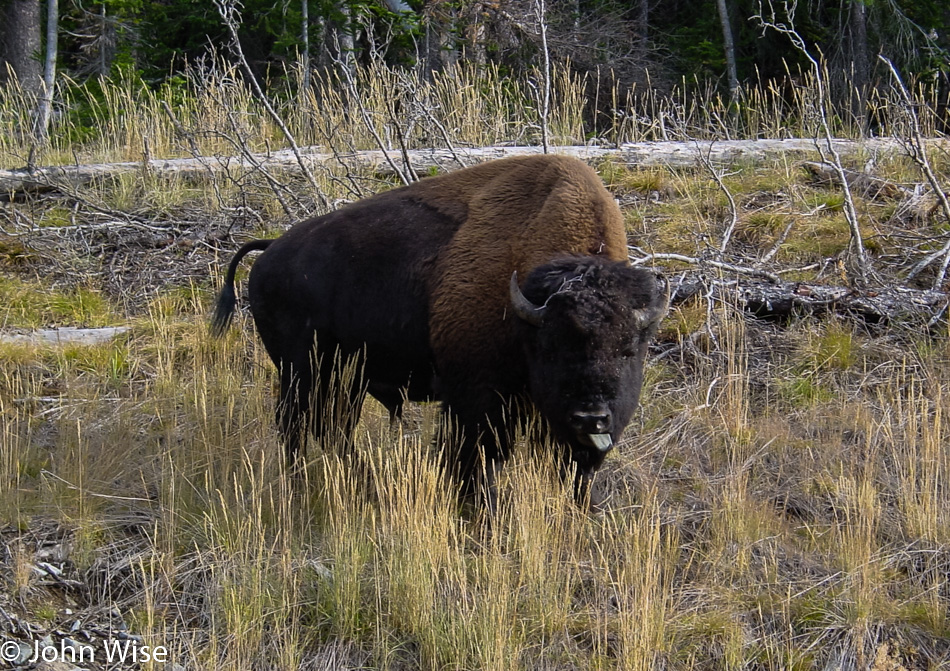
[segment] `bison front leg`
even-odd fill
[[[559,474],[564,482],[573,480],[573,493],[575,501],[580,508],[598,512],[602,510],[605,498],[602,486],[596,481],[595,476],[604,458],[587,459],[587,455],[582,455],[580,459],[571,453],[570,449],[564,448],[561,454]]]
[[[447,472],[451,477],[461,501],[471,501],[486,508],[492,515],[497,509],[498,496],[497,489],[497,478],[504,466],[503,460],[485,455],[485,448],[481,441],[465,438],[458,440],[452,437],[450,444],[443,446],[443,456]]]
[[[600,512],[603,508],[605,498],[602,486],[595,479],[595,472],[592,470],[586,470],[576,469],[574,476],[573,493],[577,505],[583,509],[587,509],[593,512]]]
[[[511,438],[505,423],[505,412],[501,409],[477,417],[456,414],[449,405],[444,405],[440,441],[446,472],[453,477],[460,498],[482,504],[493,514],[497,509],[497,477],[501,472],[509,452]]]

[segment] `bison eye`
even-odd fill
[[[620,349],[620,356],[623,358],[631,358],[636,356],[638,352],[638,342],[630,342],[622,345]]]

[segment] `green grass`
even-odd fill
[[[37,280],[26,280],[14,275],[0,276],[0,324],[5,328],[37,328],[49,325],[94,327],[114,325],[122,319],[113,303],[99,290],[81,285],[58,290],[45,287]]]

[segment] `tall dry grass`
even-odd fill
[[[35,165],[131,161],[192,155],[233,156],[245,151],[262,152],[286,146],[285,138],[235,66],[213,57],[196,64],[187,74],[153,88],[131,78],[76,82],[64,77],[58,84],[57,104],[48,147],[35,147],[30,119],[36,102],[14,84],[0,89],[0,157],[3,167],[22,167],[30,157]],[[299,145],[317,145],[329,151],[459,146],[487,146],[500,143],[538,144],[541,138],[538,77],[529,72],[515,77],[493,66],[462,63],[431,75],[378,63],[360,68],[352,82],[331,72],[309,78],[309,89],[301,90],[303,76],[292,68],[272,86],[271,100]],[[581,144],[591,137],[615,143],[654,140],[704,140],[816,136],[816,105],[824,103],[832,133],[840,137],[859,137],[869,130],[878,136],[897,132],[892,116],[901,103],[885,91],[874,91],[869,99],[867,118],[856,118],[849,105],[841,105],[829,97],[818,102],[818,79],[831,80],[830,71],[790,73],[782,80],[749,85],[740,91],[737,104],[730,103],[712,83],[684,80],[667,93],[650,86],[624,88],[602,73],[580,75],[561,64],[552,73],[552,109],[548,133],[555,145]],[[936,133],[940,123],[932,111],[947,103],[936,88],[920,84],[914,91],[925,136]],[[588,106],[593,102],[611,111],[594,119]]]
[[[68,629],[74,619],[32,572],[37,548],[27,539],[41,521],[55,521],[66,544],[73,577],[87,585],[83,614],[119,608],[134,631],[153,645],[166,645],[185,668],[680,669],[941,668],[950,662],[950,509],[947,392],[950,366],[945,334],[871,333],[851,323],[803,321],[780,328],[749,322],[730,307],[684,304],[673,312],[663,335],[672,353],[649,366],[643,411],[601,474],[611,497],[604,515],[588,516],[575,508],[542,447],[524,438],[502,478],[499,512],[490,528],[446,489],[436,453],[437,408],[414,409],[407,424],[392,429],[382,408],[368,403],[355,438],[363,466],[358,477],[337,454],[312,448],[304,479],[293,481],[284,470],[273,420],[274,371],[246,322],[218,342],[207,336],[208,292],[196,286],[158,296],[134,317],[131,335],[110,345],[92,348],[0,344],[0,522],[5,546],[0,600],[28,619],[44,612],[52,628]],[[283,108],[299,142],[322,144],[341,153],[378,142],[485,144],[536,139],[538,116],[528,86],[491,70],[460,69],[429,81],[386,69],[362,72],[357,93],[366,116],[355,114],[333,83],[317,80],[301,105],[296,97]],[[279,136],[233,71],[222,67],[172,93],[116,84],[80,145],[57,139],[39,163],[74,155],[97,160],[135,160],[190,152],[160,103],[166,99],[202,154],[274,148]],[[710,90],[685,84],[673,96],[614,91],[618,116],[602,133],[612,140],[771,135],[808,130],[808,82],[791,104],[779,89],[747,92],[748,108],[730,109]],[[628,222],[640,245],[692,252],[718,232],[719,190],[692,173],[624,175],[617,169],[615,189],[664,194],[664,202],[633,205]],[[826,258],[829,238],[841,228],[829,195],[812,193],[785,167],[759,167],[726,178],[738,192],[776,196],[794,213],[827,204],[828,217],[802,217],[782,252],[786,260]],[[44,286],[1,285],[0,323],[21,327],[61,320],[98,322],[122,309],[101,305],[90,311],[88,292],[48,296]],[[219,185],[153,183],[143,180],[93,186],[90,193],[112,207],[177,207],[195,197],[215,206],[273,201],[269,194],[225,193]],[[583,81],[561,71],[551,136],[564,143],[582,140]],[[13,121],[26,105],[7,89],[0,103],[2,159],[16,164],[29,148]],[[742,213],[736,244],[769,245],[785,224]],[[339,175],[320,185],[333,199],[352,195]],[[67,113],[56,139],[82,136]]]
[[[364,465],[358,477],[337,454],[312,449],[305,482],[294,482],[284,471],[272,418],[274,372],[250,332],[235,328],[222,342],[209,339],[203,321],[207,297],[200,294],[171,310],[157,307],[136,322],[129,340],[83,352],[5,344],[0,371],[0,507],[4,523],[28,528],[37,515],[57,520],[71,537],[77,575],[96,576],[97,567],[125,562],[127,577],[90,594],[89,609],[116,606],[128,614],[134,630],[190,668],[337,668],[341,667],[498,669],[573,668],[606,669],[825,668],[835,660],[865,668],[877,657],[900,661],[908,668],[937,668],[948,660],[948,476],[945,344],[920,342],[916,361],[893,359],[886,343],[840,326],[800,323],[772,353],[747,345],[757,334],[730,309],[715,314],[717,343],[704,353],[652,364],[640,431],[633,430],[601,473],[612,496],[605,514],[591,517],[576,508],[542,447],[523,441],[502,479],[500,509],[491,527],[459,507],[441,475],[434,450],[435,408],[415,409],[409,424],[391,429],[382,409],[369,403],[356,437]],[[785,385],[800,375],[812,375],[828,392],[822,396],[794,395]],[[6,582],[6,590],[25,588],[25,605],[46,598],[42,587]]]

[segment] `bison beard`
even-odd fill
[[[297,458],[308,430],[325,444],[348,440],[367,392],[398,416],[403,400],[440,399],[448,424],[456,428],[443,452],[463,494],[479,491],[479,481],[492,502],[496,467],[508,458],[514,431],[535,407],[544,421],[544,431],[560,449],[563,474],[575,472],[575,495],[587,501],[593,474],[619,439],[638,404],[647,346],[668,304],[652,273],[629,267],[621,212],[594,172],[582,162],[565,157],[535,156],[500,160],[416,182],[298,224],[276,240],[249,242],[232,259],[213,319],[214,331],[223,333],[235,309],[234,274],[243,255],[263,249],[250,274],[248,293],[256,328],[281,377],[277,420],[289,461]],[[335,419],[322,411],[329,398],[346,399],[349,410]],[[333,361],[359,372],[349,378],[334,373]]]

